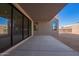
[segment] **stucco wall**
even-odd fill
[[[73,26],[72,27],[72,34],[79,34],[79,25],[75,25]]]
[[[37,28],[38,26],[37,31],[34,31],[34,34],[37,35],[49,35],[57,37],[58,36],[58,32],[57,31],[53,31],[52,27],[51,26],[51,21],[47,22],[38,22]]]

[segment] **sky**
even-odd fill
[[[79,21],[79,3],[70,3],[66,5],[57,15],[57,16],[59,20],[59,25],[62,26],[68,25],[71,24],[78,23]]]
[[[8,24],[8,20],[6,18],[0,17],[0,25],[7,25]]]

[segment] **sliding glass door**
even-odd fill
[[[29,28],[28,27],[29,31],[28,29],[29,32],[29,36],[31,36],[32,30],[32,23],[30,19],[29,22],[29,26],[28,24]]]
[[[3,3],[5,4],[1,3],[3,4],[0,4],[0,52],[2,52],[11,47],[23,40],[31,35],[31,21],[28,19],[30,18],[28,18],[23,14],[15,7],[11,4]]]
[[[13,29],[13,45],[21,41],[22,39],[22,15],[17,9],[13,8],[13,27],[12,25]]]
[[[29,35],[29,28],[28,30],[29,26],[29,21],[27,17],[24,17],[24,38],[27,38]]]

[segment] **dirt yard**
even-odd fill
[[[59,36],[59,40],[61,41],[73,49],[77,51],[79,51],[79,35],[75,34],[62,33],[60,33]]]

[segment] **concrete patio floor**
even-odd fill
[[[43,36],[42,35],[40,36],[35,36],[28,40],[24,43],[13,50],[8,54],[6,55],[9,56],[74,56],[79,55],[79,53],[74,50],[61,42],[55,38],[51,36],[45,36],[47,35]]]

